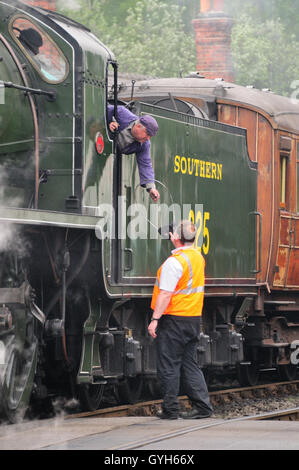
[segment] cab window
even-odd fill
[[[29,59],[39,73],[45,81],[53,83],[58,83],[64,80],[68,73],[68,62],[58,47],[47,34],[30,21],[24,18],[19,17],[12,22],[10,30],[12,36]]]

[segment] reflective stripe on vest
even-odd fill
[[[173,295],[181,294],[188,295],[194,293],[199,293],[204,291],[204,286],[197,287],[192,289],[193,276],[193,272],[191,263],[189,257],[184,253],[180,253],[180,257],[181,256],[184,258],[188,265],[189,269],[189,279],[187,285],[187,289],[183,289],[176,291],[175,291]]]
[[[182,295],[187,295],[195,293],[199,293],[204,292],[204,286],[196,287],[197,288],[192,288],[193,276],[193,272],[191,263],[189,258],[188,257],[185,253],[180,253],[180,255],[184,258],[188,265],[189,269],[189,279],[187,284],[187,288],[175,291],[174,291],[173,295],[184,294]],[[156,280],[155,285],[159,287],[160,289],[160,287],[158,279],[157,277]]]

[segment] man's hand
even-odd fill
[[[153,188],[151,188],[149,192],[150,196],[151,197],[154,202],[155,200],[155,202],[159,200],[160,196],[160,195],[157,189]]]
[[[159,294],[156,301],[156,305],[155,309],[153,313],[153,317],[159,319],[161,318],[162,314],[166,309],[170,301],[173,294],[174,293],[164,290],[160,290]],[[156,330],[158,325],[158,321],[154,320],[152,320],[149,325],[148,327],[148,331],[150,335],[154,338],[156,338]]]
[[[148,327],[148,331],[150,335],[154,338],[156,338],[157,334],[156,336],[156,330],[158,323],[157,321],[153,320],[152,320],[149,325]]]
[[[175,231],[174,233],[170,232],[169,232],[170,237],[170,241],[171,241],[175,248],[178,248],[182,246],[182,243],[180,239],[179,238],[178,234]]]
[[[109,128],[111,132],[114,132],[117,128],[118,130],[119,125],[120,124],[115,121],[113,121],[109,124]]]

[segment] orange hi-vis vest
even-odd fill
[[[205,262],[203,257],[199,250],[192,247],[177,251],[171,255],[171,256],[176,258],[182,265],[183,269],[183,273],[175,288],[169,304],[163,315],[172,315],[190,317],[201,316],[202,312],[204,295],[204,285],[205,279],[204,274]],[[156,301],[160,291],[160,277],[163,264],[162,264],[157,273],[157,277],[153,292],[151,307],[153,310],[155,309]]]

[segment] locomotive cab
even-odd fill
[[[2,82],[1,85],[1,104],[0,108],[1,134],[0,156],[1,160],[1,195],[4,199],[6,205],[10,205],[24,207],[28,206],[34,187],[34,120],[33,115],[34,109],[24,93],[12,88],[5,87],[4,82],[13,84],[16,86],[24,86],[24,82],[22,78],[23,69],[16,67],[15,58],[15,52],[1,34],[1,55],[0,70]]]
[[[99,180],[112,150],[112,144],[107,136],[105,119],[107,63],[114,60],[108,49],[84,27],[55,13],[23,5],[16,9],[14,5],[2,4],[1,9],[1,16],[6,18],[5,30],[0,39],[1,53],[2,103],[0,109],[2,126],[0,143],[2,167],[2,179],[7,195],[5,206],[36,208],[45,210],[93,213],[106,191],[100,187]],[[96,145],[97,141],[102,143],[100,147]]]
[[[31,7],[17,1],[10,2],[0,1],[0,75],[0,121],[1,203],[0,218],[3,223],[0,253],[0,297],[3,308],[0,313],[0,412],[13,421],[26,409],[33,386],[37,400],[59,381],[59,388],[68,390],[70,367],[73,381],[78,370],[82,349],[83,323],[87,319],[88,327],[95,328],[99,317],[98,304],[92,306],[83,280],[100,290],[101,259],[94,232],[97,219],[86,214],[95,215],[97,205],[105,196],[105,185],[110,189],[106,196],[111,198],[111,180],[109,176],[112,159],[112,143],[106,131],[106,80],[108,65],[115,62],[112,54],[87,28],[53,12]],[[97,354],[91,356],[88,374],[94,365],[101,369],[99,354],[99,339],[89,335],[83,346],[88,350],[94,347]],[[90,373],[87,378],[87,389],[82,392],[85,400],[101,399],[101,386],[96,385],[89,395],[88,386],[95,377]],[[66,292],[74,278],[80,293],[74,302],[66,303]],[[44,367],[47,372],[45,380],[39,373]],[[58,301],[62,294],[65,310]],[[91,245],[95,252],[91,256]],[[85,262],[87,271],[83,270]]]

